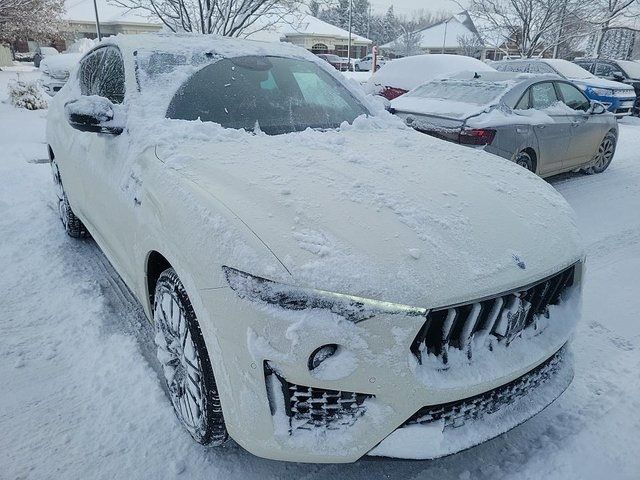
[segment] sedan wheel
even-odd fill
[[[173,269],[167,269],[161,275],[156,285],[154,302],[155,342],[157,349],[157,357],[162,367],[169,395],[176,414],[183,426],[198,443],[205,445],[220,445],[228,438],[221,407],[218,392],[208,354],[200,328],[190,301],[181,282]]]
[[[52,159],[51,165],[53,180],[56,188],[56,192],[58,203],[58,210],[61,221],[68,235],[75,238],[86,237],[88,233],[82,221],[74,214],[64,190],[58,166],[56,162]]]
[[[599,146],[597,151],[592,161],[591,166],[583,170],[585,173],[589,174],[602,173],[607,169],[611,162],[615,153],[616,145],[616,136],[610,132],[605,137]]]
[[[534,165],[533,160],[529,154],[523,151],[523,152],[518,153],[514,161],[519,165],[534,173]]]

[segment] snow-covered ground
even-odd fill
[[[93,242],[68,239],[58,221],[44,142],[44,111],[18,111],[6,103],[6,83],[17,71],[0,72],[0,185],[0,467],[0,478],[57,479],[165,479],[169,478],[218,479],[288,478],[305,479],[345,478],[534,479],[638,479],[640,468],[640,287],[637,277],[640,267],[640,122],[633,119],[623,121],[618,152],[608,172],[594,176],[570,175],[550,180],[575,208],[589,256],[583,319],[574,342],[577,377],[564,395],[541,414],[503,436],[462,453],[434,461],[404,461],[367,458],[350,465],[313,465],[280,463],[253,457],[232,442],[219,449],[206,449],[196,445],[178,423],[156,373],[149,344],[149,329],[137,304]],[[38,73],[20,72],[34,78]]]

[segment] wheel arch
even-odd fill
[[[163,254],[156,250],[151,250],[147,255],[145,265],[146,300],[149,312],[153,312],[153,306],[156,284],[162,272],[169,268],[173,268],[171,264]]]

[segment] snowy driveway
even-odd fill
[[[575,381],[566,393],[543,413],[509,433],[470,450],[436,461],[403,461],[366,458],[351,465],[317,465],[289,464],[260,459],[247,453],[231,442],[222,449],[205,449],[195,444],[179,425],[149,361],[148,327],[138,306],[93,242],[68,239],[58,220],[46,156],[44,141],[44,112],[18,111],[0,102],[0,361],[0,479],[163,479],[167,478],[214,479],[292,478],[310,480],[332,478],[474,479],[485,478],[637,479],[640,471],[640,284],[637,278],[640,268],[640,121],[621,125],[619,149],[609,171],[597,176],[572,175],[550,180],[575,208],[589,257],[585,297],[585,314],[574,343],[577,364]],[[6,96],[6,82],[11,73],[0,71],[0,101]]]

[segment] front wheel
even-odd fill
[[[616,136],[613,132],[609,132],[604,138],[595,154],[590,167],[583,169],[583,172],[587,174],[596,174],[604,172],[607,169],[611,162],[615,153],[616,145],[617,141]]]
[[[157,357],[162,367],[169,395],[176,414],[183,426],[198,443],[205,445],[220,445],[226,441],[227,433],[220,403],[219,395],[205,343],[193,308],[182,283],[173,269],[169,268],[161,274],[156,285],[154,300],[155,343],[157,347]]]
[[[72,237],[77,238],[87,237],[88,233],[83,223],[74,213],[71,207],[64,189],[58,167],[56,162],[52,159],[51,165],[53,180],[56,188],[56,192],[58,203],[58,208],[59,216],[67,234]]]
[[[360,71],[360,67],[357,63],[354,68],[356,69],[354,70],[358,72]]]

